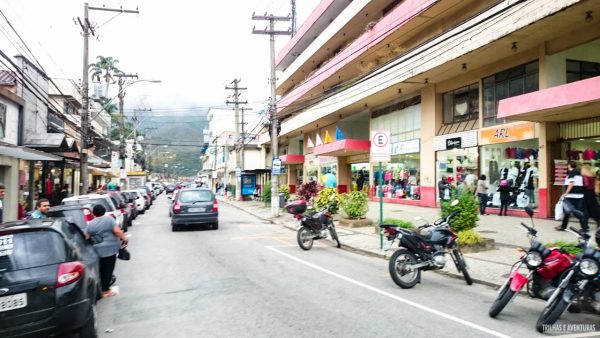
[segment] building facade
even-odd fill
[[[277,114],[282,121],[280,140],[288,174],[285,180],[291,187],[314,178],[324,186],[334,186],[341,192],[356,190],[360,187],[374,198],[381,184],[385,202],[436,207],[441,196],[436,184],[444,177],[460,189],[473,189],[478,176],[486,174],[492,207],[500,204],[495,190],[501,180],[507,180],[515,190],[509,213],[522,215],[524,206],[533,205],[537,217],[549,217],[562,190],[566,160],[572,159],[595,168],[600,167],[600,134],[598,98],[600,91],[600,18],[594,17],[600,7],[593,1],[578,0],[502,1],[446,1],[424,0],[387,1],[335,1],[323,0],[276,58],[279,71]],[[391,162],[382,164],[383,170],[369,159],[370,131],[390,131],[392,147]],[[366,183],[358,184],[360,177],[366,178]]]

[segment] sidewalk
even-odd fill
[[[491,286],[499,287],[507,277],[512,265],[520,258],[520,254],[515,249],[520,246],[528,249],[529,245],[526,233],[519,224],[523,222],[530,225],[531,221],[526,218],[506,216],[489,215],[481,216],[476,229],[483,237],[492,238],[496,243],[496,249],[477,253],[464,253],[471,276],[475,282]],[[378,248],[380,244],[379,235],[374,233],[374,227],[352,228],[343,227],[336,224],[343,250],[344,249],[362,254],[385,258],[389,258],[390,252],[386,254]],[[257,217],[296,231],[299,224],[291,215],[282,211],[278,217],[272,217],[270,208],[265,207],[264,202],[254,201],[239,201],[227,200],[219,195],[219,200],[249,213]],[[417,225],[422,221],[415,221],[413,217],[420,216],[427,220],[433,221],[439,217],[440,209],[433,208],[383,203],[383,218],[398,218],[410,221]],[[544,243],[557,240],[568,241],[575,241],[576,237],[568,232],[558,232],[553,228],[560,223],[554,220],[534,219],[535,227],[538,231],[538,240]],[[379,203],[370,201],[368,217],[378,224],[379,216]],[[447,265],[441,272],[454,277],[462,279],[462,275],[457,273],[454,264],[449,260]],[[578,228],[578,223],[569,223]]]

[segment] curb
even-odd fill
[[[375,257],[383,259],[389,262],[389,258],[385,254],[379,253],[353,246],[341,243],[341,249],[366,256]],[[226,200],[221,201],[229,205],[256,217],[271,224],[276,224],[282,227],[293,231],[297,231],[297,229],[286,224],[282,222],[277,222],[272,219],[269,219],[245,209],[237,205],[233,204]],[[462,274],[455,273],[447,271],[439,270],[433,270],[433,272],[448,277],[457,279],[464,280],[464,278]],[[494,288],[498,288],[502,285],[499,284],[471,277],[474,283],[483,285]]]

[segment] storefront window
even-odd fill
[[[499,119],[495,116],[497,115],[498,102],[503,99],[514,96],[520,95],[538,90],[539,86],[539,66],[537,60],[533,62],[508,69],[483,79],[483,101],[483,127],[506,123],[506,119]]]
[[[479,89],[478,84],[473,84],[443,94],[444,123],[448,124],[451,123],[475,119],[479,117]]]
[[[305,167],[306,179],[308,181],[318,181],[319,177],[318,166],[317,161],[319,160],[313,159],[307,159],[305,163]]]
[[[477,147],[470,147],[468,148],[462,148],[440,151],[437,152],[437,164],[436,168],[437,176],[437,183],[445,176],[450,185],[460,190],[466,190],[474,192],[477,179],[478,169],[478,156],[479,156]],[[437,193],[439,199],[439,190]]]
[[[384,179],[382,189],[384,197],[389,198],[403,199],[420,200],[420,153],[393,155],[390,163],[385,164],[383,173],[379,172],[377,166],[374,166],[374,183],[379,184],[380,179]],[[379,190],[377,190],[376,194],[379,194]],[[378,184],[376,189],[379,189]]]
[[[487,145],[481,147],[481,173],[487,175],[488,187],[488,192],[490,196],[488,206],[500,207],[501,203],[500,194],[497,190],[501,182],[505,179],[511,188],[509,204],[509,209],[521,209],[529,205],[533,208],[537,208],[539,201],[538,189],[539,185],[538,178],[538,150],[539,146],[537,138],[532,140],[510,142],[499,144]]]
[[[600,63],[592,62],[581,61],[571,60],[566,60],[567,78],[567,83],[569,83],[593,77],[600,76]]]
[[[351,164],[352,186],[352,191],[362,191],[367,192],[369,189],[369,163],[359,163],[355,164]]]
[[[326,163],[321,163],[320,178],[319,183],[325,188],[337,188],[337,162],[328,162]]]

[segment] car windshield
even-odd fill
[[[59,234],[53,231],[28,231],[8,234],[4,235],[0,232],[0,273],[19,270],[60,263],[66,261],[66,249],[64,240]]]
[[[212,194],[210,191],[206,190],[195,190],[191,191],[184,191],[180,192],[179,197],[179,201],[183,203],[204,202],[208,202],[212,200]]]
[[[88,204],[99,205],[97,204],[104,206],[107,212],[114,211],[113,207],[111,205],[108,201],[107,199],[101,198],[95,198],[91,199],[83,199],[67,200],[63,200],[62,204],[67,205],[81,205]]]
[[[76,224],[80,229],[84,229],[86,225],[85,218],[84,214],[82,209],[66,210],[53,210],[51,209],[46,216],[56,218],[63,217],[72,223]]]

